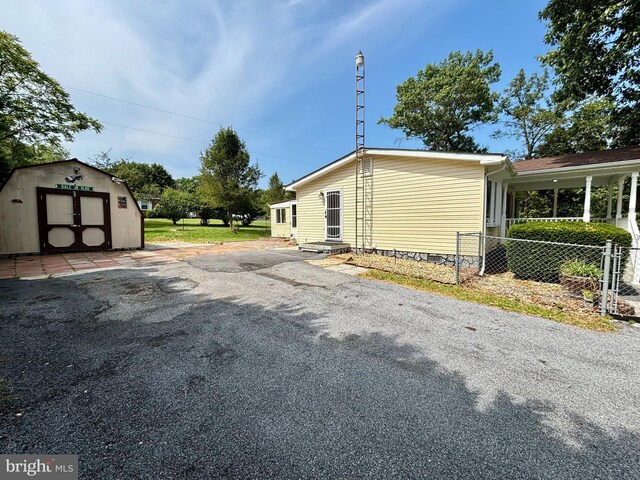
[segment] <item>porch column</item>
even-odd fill
[[[552,217],[557,217],[557,210],[558,192],[558,188],[555,188],[554,190],[553,203],[553,210]]]
[[[587,176],[586,178],[585,191],[585,195],[583,215],[583,222],[589,222],[590,220],[591,193],[592,176]]]
[[[618,189],[617,206],[616,217],[617,219],[622,218],[622,210],[623,194],[625,179],[624,175],[623,177],[618,180]]]
[[[612,209],[612,199],[613,185],[609,182],[608,189],[608,193],[607,212],[606,217],[607,219],[611,219]]]
[[[629,209],[628,218],[635,220],[636,206],[636,196],[637,196],[636,192],[637,188],[638,172],[632,172],[631,177],[631,187],[629,205]]]
[[[501,208],[500,237],[504,237],[506,233],[506,223],[507,201],[507,197],[508,185],[503,183],[503,191]]]

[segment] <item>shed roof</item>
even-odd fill
[[[640,160],[640,145],[636,145],[627,147],[601,151],[561,155],[562,156],[543,157],[524,160],[513,162],[513,167],[518,174],[526,172],[559,169],[571,167],[585,167],[602,164],[629,161]]]
[[[81,161],[76,158],[72,158],[70,159],[38,164],[34,164],[16,167],[12,169],[8,176],[6,178],[0,185],[0,192],[7,184],[16,171],[23,170],[27,170],[33,168],[45,168],[52,165],[67,163],[78,163],[85,167],[87,167],[107,176],[109,176],[112,180],[117,178],[108,172],[92,165]],[[137,209],[142,215],[143,213],[138,204],[136,198],[127,182],[118,178],[118,182],[124,184],[128,192],[133,199]]]

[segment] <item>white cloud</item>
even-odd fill
[[[277,105],[305,87],[304,80],[321,76],[327,62],[336,52],[352,46],[365,39],[368,44],[384,43],[384,34],[392,34],[415,9],[424,8],[424,3],[407,0],[381,0],[365,4],[340,2],[291,0],[278,2],[235,1],[221,2],[206,0],[199,2],[127,2],[67,0],[49,1],[5,0],[3,4],[3,28],[19,36],[25,46],[41,64],[44,70],[67,87],[74,87],[240,127],[252,124],[252,119],[278,114]],[[199,153],[206,145],[105,125],[105,132],[99,135],[83,133],[72,149],[78,158],[84,158],[111,145],[114,155],[130,156],[139,161],[162,161],[170,170],[196,173]],[[74,102],[79,109],[101,120],[188,138],[209,140],[217,126],[160,113],[70,90]],[[269,134],[268,124],[262,130]]]

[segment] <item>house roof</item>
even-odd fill
[[[490,153],[478,153],[448,152],[414,149],[369,148],[365,149],[365,155],[372,156],[397,156],[413,158],[458,160],[467,161],[477,161],[484,165],[498,164],[508,162],[507,157],[502,154]],[[299,186],[325,174],[354,160],[357,152],[353,151],[348,154],[310,173],[286,186],[286,190],[294,190]]]
[[[586,167],[603,164],[630,161],[640,161],[640,145],[636,145],[627,147],[602,151],[572,154],[568,154],[559,156],[535,158],[513,162],[513,166],[517,174],[528,172],[542,171],[560,169],[572,167]]]
[[[296,199],[293,199],[289,200],[282,200],[282,201],[270,204],[270,208],[279,208],[288,207],[292,205],[293,204],[297,204],[297,200]]]

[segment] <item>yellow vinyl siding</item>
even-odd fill
[[[296,191],[298,222],[297,238],[299,243],[326,240],[325,223],[325,205],[319,195],[320,191],[325,191],[337,189],[342,189],[342,241],[353,244],[355,240],[354,234],[355,206],[355,164],[352,162],[299,187]]]
[[[455,231],[481,231],[483,218],[484,167],[474,161],[447,160],[382,156],[375,156],[373,162],[373,244],[379,249],[423,252],[447,254],[455,252]],[[297,191],[298,205],[298,237],[300,242],[324,240],[324,206],[319,196],[319,191],[339,187],[343,192],[343,240],[354,245],[355,197],[355,167],[353,162],[299,187]]]
[[[373,241],[378,249],[392,249],[433,253],[455,253],[455,231],[480,231],[482,220],[482,204],[484,169],[478,162],[392,157],[375,157],[374,162],[373,201]]]
[[[286,217],[284,224],[280,224],[276,223],[276,208],[271,208],[271,237],[280,237],[289,238],[291,235],[291,211],[290,207],[279,207],[284,209]]]

